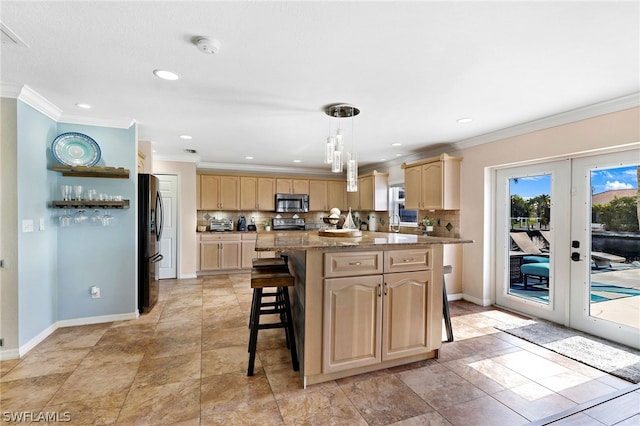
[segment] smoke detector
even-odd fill
[[[220,50],[221,44],[217,39],[211,39],[207,37],[198,37],[194,40],[197,47],[201,52],[209,54],[216,54]]]

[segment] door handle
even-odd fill
[[[572,252],[571,255],[571,260],[576,262],[581,260],[580,257],[580,253],[578,252]]]

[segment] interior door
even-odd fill
[[[640,159],[640,149],[617,153],[573,159],[572,182],[573,186],[571,240],[571,290],[572,294],[571,315],[571,327],[640,349],[640,236],[638,220],[638,178]]]
[[[500,169],[495,173],[496,195],[494,222],[495,236],[494,244],[495,264],[496,300],[498,305],[537,317],[563,324],[568,322],[569,278],[568,246],[570,219],[569,201],[570,185],[570,160],[557,161]]]
[[[163,202],[163,228],[160,243],[160,253],[163,257],[160,263],[159,274],[159,279],[170,279],[177,278],[177,256],[178,208],[177,196],[178,192],[178,177],[175,175],[157,175],[159,182],[159,191],[161,194]]]

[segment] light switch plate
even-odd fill
[[[34,230],[34,221],[30,219],[26,219],[28,220],[23,220],[22,224],[22,228],[23,232],[33,232]]]
[[[40,231],[44,231],[45,229],[45,220],[44,218],[40,218],[39,221],[39,229]]]

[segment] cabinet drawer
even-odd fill
[[[383,269],[382,260],[383,262],[383,252],[343,252],[339,253],[324,253],[324,273],[325,277],[336,277],[381,274]]]
[[[395,272],[413,271],[420,270],[432,269],[431,260],[431,249],[418,249],[414,250],[393,250],[385,252],[384,261],[384,273]]]
[[[248,233],[240,234],[241,236],[242,241],[250,240],[251,241],[256,241],[257,235],[257,233],[255,232],[250,232],[252,233]]]
[[[240,234],[230,233],[229,234],[225,233],[213,233],[209,234],[201,234],[201,241],[240,241]]]

